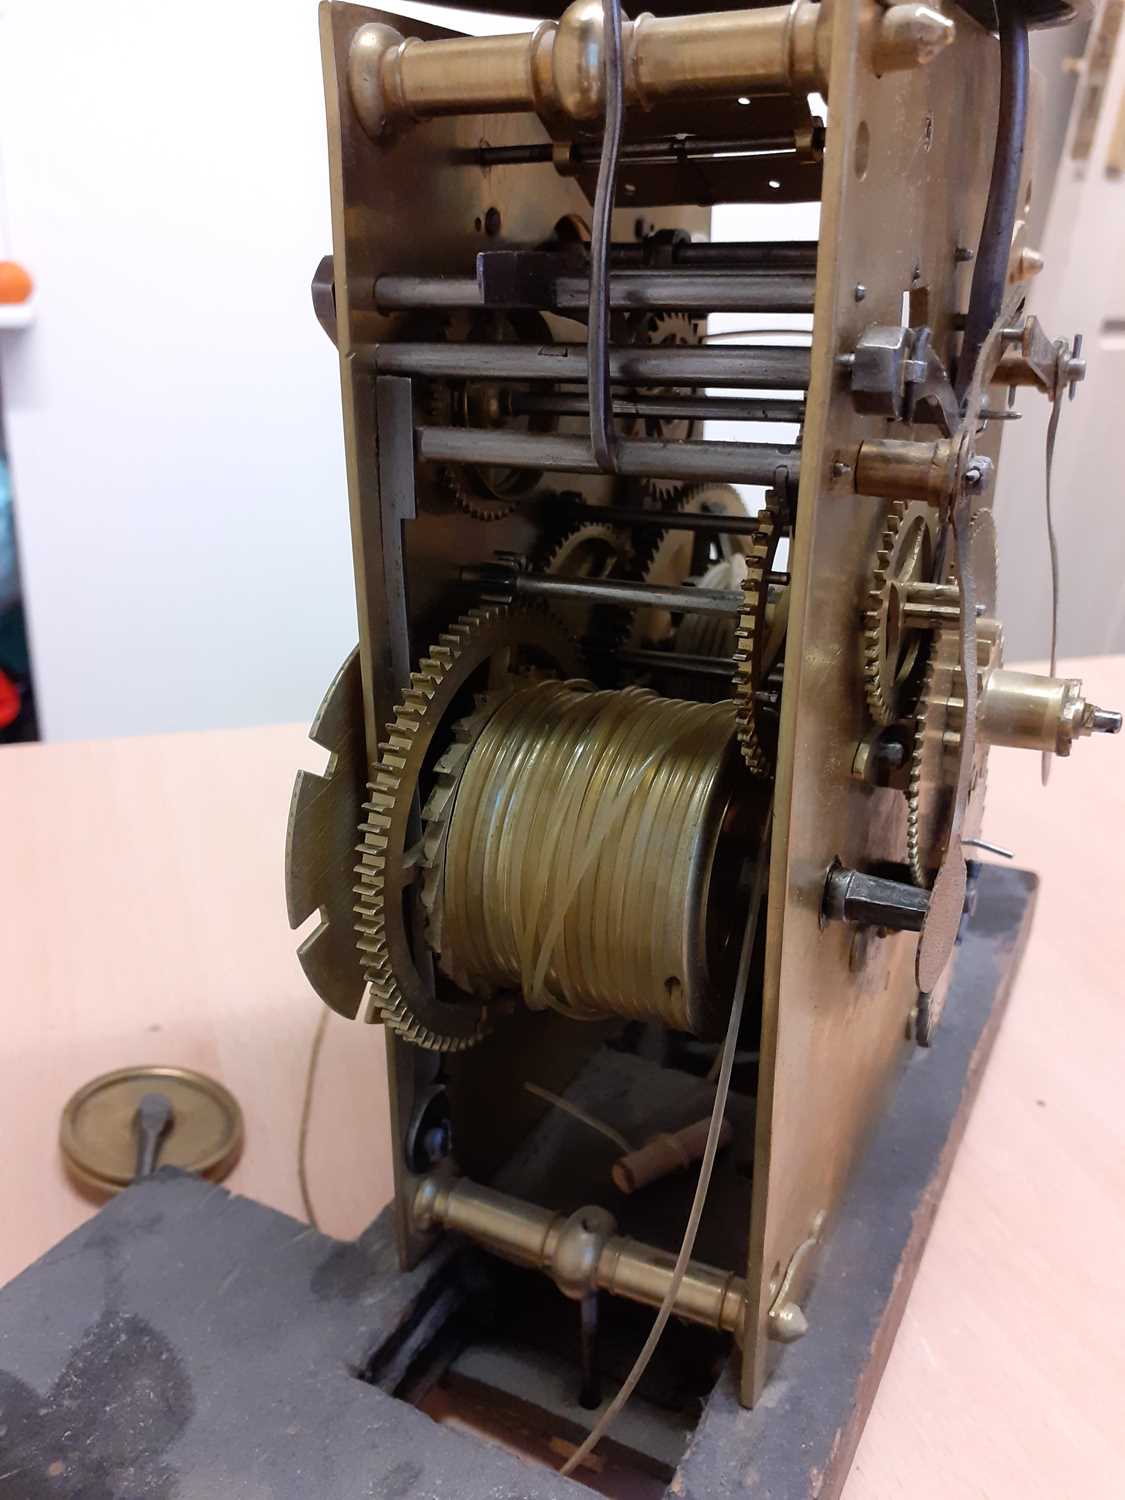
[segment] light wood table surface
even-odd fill
[[[1125,842],[1125,742],[1096,738],[1056,765],[1049,789],[1039,787],[1039,756],[1002,750],[992,755],[986,834],[1043,876],[1039,910],[1020,976],[847,1487],[847,1500],[1125,1497],[1125,1063],[1123,849]],[[246,1148],[229,1186],[301,1217],[295,1160],[301,1095],[319,1004],[303,980],[285,918],[281,862],[290,785],[297,765],[320,769],[324,758],[299,726],[0,750],[0,1127],[3,1143],[4,1222],[0,1234],[2,1284],[94,1211],[65,1178],[55,1147],[60,1111],[72,1091],[95,1074],[128,1064],[160,1062],[196,1067],[221,1079],[240,1100],[247,1122]],[[309,1135],[312,1194],[325,1231],[348,1238],[367,1224],[391,1194],[382,1031],[330,1018]],[[1125,657],[1064,664],[1104,706],[1125,705]]]

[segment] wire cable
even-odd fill
[[[694,1248],[720,1141],[761,906],[768,872],[772,806],[772,800],[764,822],[756,863],[750,903],[746,921],[710,1124],[692,1205],[669,1285],[650,1332],[622,1386],[585,1439],[560,1468],[560,1475],[569,1475],[593,1451],[631,1396],[648,1365],[674,1309],[676,1298]]]
[[[1045,453],[1045,515],[1051,583],[1050,662],[1049,674],[1052,678],[1056,675],[1060,577],[1060,565],[1057,535],[1054,523],[1052,500],[1052,475],[1057,434],[1062,406],[1062,389],[1057,388],[1054,396],[1047,431]],[[1054,758],[1052,752],[1044,752],[1041,761],[1041,782],[1046,787]],[[1061,359],[1066,348],[1064,344],[1058,354]]]
[[[328,1008],[323,1006],[315,1029],[307,1066],[299,1127],[297,1161],[299,1190],[307,1220],[313,1228],[319,1230],[320,1226],[312,1203],[309,1186],[307,1164],[307,1147],[315,1081],[329,1016]]]
[[[1000,88],[996,138],[989,193],[980,236],[957,375],[957,393],[963,397],[973,378],[985,340],[1001,308],[1018,207],[1028,108],[1029,72],[1029,48],[1027,23],[1020,0],[997,0],[1000,65]]]
[[[594,1116],[565,1098],[542,1086],[526,1080],[523,1085],[525,1091],[561,1110],[609,1140],[627,1155],[636,1149],[624,1135],[606,1122]]]
[[[605,98],[605,129],[596,182],[591,239],[588,311],[588,396],[591,444],[595,460],[602,471],[615,474],[617,467],[612,408],[610,397],[609,343],[610,302],[609,297],[609,268],[613,213],[624,122],[623,36],[620,0],[603,0],[603,74]]]

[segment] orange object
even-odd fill
[[[28,272],[18,263],[11,261],[0,261],[0,304],[17,304],[29,300],[33,290],[33,282]]]
[[[674,1134],[662,1133],[655,1136],[643,1146],[619,1158],[611,1168],[612,1181],[621,1193],[630,1194],[679,1170],[685,1170],[703,1158],[711,1118],[707,1117],[685,1127]],[[733,1128],[728,1120],[724,1120],[720,1130],[719,1146],[724,1148],[733,1138]]]

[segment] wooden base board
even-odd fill
[[[263,1493],[281,1500],[431,1497],[435,1500],[537,1500],[590,1493],[586,1488],[430,1418],[357,1375],[406,1328],[433,1327],[441,1318],[445,1246],[410,1274],[398,1273],[388,1213],[353,1244],[337,1243],[280,1213],[168,1168],[124,1193],[0,1292],[0,1500],[125,1492],[139,1500],[169,1500],[176,1494]],[[988,867],[982,872],[976,912],[959,952],[937,1047],[910,1059],[876,1128],[831,1236],[806,1310],[811,1331],[781,1353],[765,1397],[752,1412],[739,1407],[731,1368],[720,1378],[668,1493],[680,1500],[793,1500],[839,1496],[884,1365],[1004,1008],[1028,930],[1037,881],[1025,872]]]

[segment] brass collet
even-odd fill
[[[949,504],[957,494],[970,458],[971,446],[963,435],[959,438],[922,441],[887,438],[867,439],[860,444],[854,463],[854,490],[860,495],[922,501],[938,507]]]

